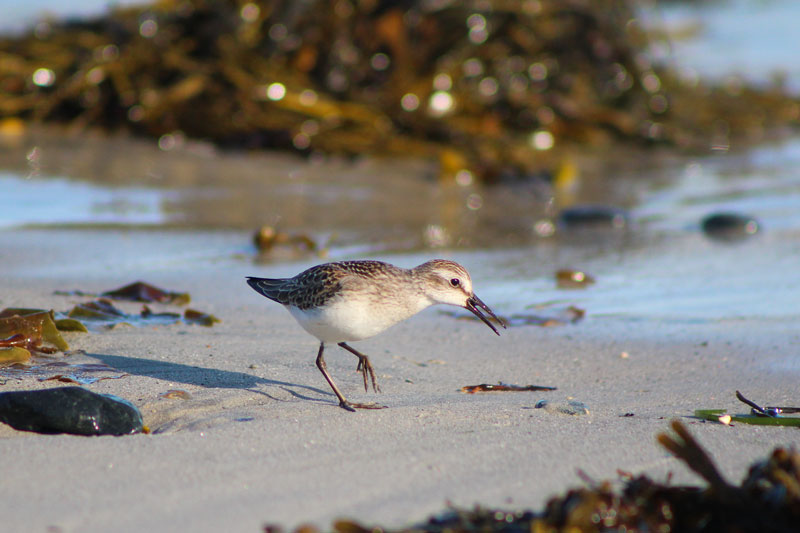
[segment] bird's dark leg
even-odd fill
[[[385,406],[369,403],[370,404],[352,403],[347,401],[334,382],[327,370],[327,366],[323,357],[324,343],[321,342],[317,358],[316,359],[316,364],[335,394],[339,400],[339,406],[349,411],[355,412],[355,409],[376,409],[385,408]]]
[[[344,342],[340,342],[338,345],[354,354],[360,359],[356,370],[362,373],[364,382],[365,391],[368,391],[368,384],[367,379],[368,373],[371,380],[374,392],[380,392],[380,388],[377,384],[374,370],[367,356],[361,353],[348,345]]]

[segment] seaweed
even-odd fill
[[[586,311],[573,305],[562,307],[555,306],[553,301],[545,304],[535,304],[527,307],[541,309],[547,308],[544,313],[517,313],[507,316],[499,316],[499,320],[510,327],[525,326],[533,325],[543,327],[552,327],[578,323],[585,317]],[[448,316],[461,320],[478,320],[476,317],[456,311],[444,310],[440,310],[439,313]]]
[[[549,391],[558,390],[554,387],[534,385],[519,385],[507,384],[501,382],[497,384],[483,384],[463,386],[459,391],[471,394],[479,392],[510,392],[533,391]]]
[[[111,291],[107,291],[101,294],[102,297],[118,300],[124,300],[148,303],[156,302],[165,304],[186,305],[190,302],[190,295],[187,293],[180,293],[168,291],[162,289],[141,281],[138,281]]]
[[[0,345],[4,348],[17,348],[44,353],[52,353],[69,350],[69,346],[59,332],[53,311],[37,309],[13,308],[7,308],[0,312]]]
[[[164,0],[148,5],[112,9],[108,14],[91,20],[43,21],[23,35],[0,38],[0,115],[13,120],[66,123],[75,131],[92,127],[156,137],[162,150],[172,149],[188,136],[238,148],[276,148],[311,153],[411,155],[438,158],[443,178],[451,179],[466,172],[488,181],[538,176],[557,167],[571,146],[606,147],[614,143],[667,146],[683,150],[727,150],[737,143],[746,144],[798,125],[799,101],[779,85],[759,89],[744,82],[711,84],[682,76],[679,69],[647,52],[664,37],[643,27],[636,0],[565,2],[560,0],[461,2],[376,2],[259,0]]]
[[[800,453],[795,449],[775,448],[767,459],[753,463],[740,486],[731,485],[722,477],[712,459],[681,421],[675,420],[671,422],[672,433],[661,433],[656,437],[659,443],[707,482],[708,487],[677,486],[655,481],[644,475],[636,476],[620,471],[623,487],[617,490],[611,481],[596,482],[583,475],[588,486],[569,490],[563,495],[553,497],[540,512],[529,510],[507,510],[478,507],[470,510],[454,508],[432,517],[427,521],[402,530],[362,524],[354,520],[337,520],[329,530],[338,533],[485,533],[489,532],[520,533],[640,531],[644,532],[677,531],[684,533],[716,532],[745,533],[794,533],[800,520]],[[268,524],[262,529],[266,533],[279,533],[284,530],[278,525]],[[315,526],[299,526],[294,533],[317,533]]]
[[[122,324],[126,324],[138,326],[151,325],[168,325],[177,323],[182,321],[187,324],[193,324],[210,327],[221,320],[213,315],[205,313],[192,309],[186,309],[183,315],[171,312],[154,312],[148,305],[143,305],[139,314],[127,313],[117,308],[108,298],[99,298],[94,300],[77,304],[68,312],[68,317],[81,320],[85,323],[97,328],[112,328]]]
[[[39,382],[54,381],[84,385],[89,385],[101,380],[120,379],[129,375],[103,363],[68,363],[61,361],[56,361],[47,363],[30,365],[14,364],[2,369],[2,377],[20,380],[29,377],[35,377]]]
[[[195,324],[207,327],[213,326],[213,324],[221,322],[216,316],[191,309],[186,309],[183,316],[183,321],[188,324]]]
[[[594,277],[580,270],[565,269],[561,269],[557,271],[555,275],[558,288],[567,289],[581,289],[595,283]]]
[[[191,300],[189,293],[183,293],[168,291],[142,281],[137,281],[124,286],[98,294],[77,290],[69,291],[57,290],[54,294],[65,296],[83,296],[94,297],[99,296],[107,299],[139,302],[146,303],[156,303],[180,305],[187,305]]]

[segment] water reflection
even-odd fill
[[[0,212],[0,228],[39,225],[161,225],[169,222],[171,216],[163,210],[171,195],[169,191],[129,187],[116,188],[72,181],[64,178],[22,178],[8,173],[0,172],[0,189],[2,193],[4,207]]]
[[[456,173],[450,180],[439,180],[435,161],[305,159],[283,154],[220,153],[207,145],[183,140],[182,144],[163,151],[163,144],[125,139],[72,139],[37,135],[35,139],[22,141],[0,153],[0,168],[8,168],[3,183],[15,208],[4,213],[3,225],[58,224],[158,224],[166,227],[256,230],[266,224],[285,231],[306,233],[318,240],[329,241],[333,235],[338,246],[369,243],[392,249],[451,246],[505,245],[524,243],[534,236],[533,225],[545,210],[549,195],[528,184],[520,184],[514,189],[482,186],[467,172]],[[47,198],[59,200],[56,207],[45,207]]]
[[[610,153],[607,159],[626,164],[613,171],[607,161],[591,162],[587,158],[562,165],[566,171],[550,179],[546,176],[499,186],[484,186],[463,172],[441,181],[435,165],[426,161],[305,159],[279,154],[220,153],[206,145],[185,143],[166,152],[152,142],[91,138],[76,140],[38,136],[35,145],[26,141],[0,152],[0,181],[6,206],[0,216],[0,228],[32,225],[158,225],[166,228],[246,230],[249,234],[266,225],[281,231],[306,234],[316,241],[343,248],[364,245],[376,250],[405,250],[450,247],[540,246],[553,239],[562,244],[608,251],[654,241],[654,232],[700,231],[700,220],[715,211],[737,212],[756,217],[768,230],[800,226],[800,178],[790,173],[800,156],[800,140],[741,154],[658,165],[656,158],[633,152]],[[587,237],[558,222],[563,209],[584,204],[598,204],[608,210],[622,205],[631,208],[633,228],[621,238],[614,229]]]

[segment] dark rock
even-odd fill
[[[19,430],[43,433],[67,433],[81,435],[121,435],[139,433],[143,428],[143,420],[140,412],[133,404],[121,398],[111,395],[95,393],[81,387],[61,387],[49,389],[30,391],[16,391],[0,393],[0,420]]]
[[[565,208],[559,213],[557,222],[559,228],[567,230],[582,230],[586,229],[595,230],[621,230],[628,227],[630,219],[628,212],[621,208],[611,206],[599,205],[579,205]]]
[[[740,240],[754,235],[760,231],[760,225],[756,219],[750,216],[731,212],[722,212],[709,215],[702,220],[701,225],[703,232],[710,238],[720,240]]]

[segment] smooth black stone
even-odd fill
[[[617,207],[601,205],[579,205],[565,208],[559,213],[557,222],[559,227],[570,230],[595,229],[620,230],[626,228],[629,224],[629,214],[626,210]]]
[[[143,428],[143,420],[140,412],[133,404],[117,396],[95,393],[81,387],[73,386],[31,391],[16,391],[0,393],[0,420],[19,430],[43,433],[67,433],[81,435],[121,435],[139,433]]]
[[[729,212],[713,213],[707,216],[702,220],[701,225],[703,232],[708,236],[715,239],[724,240],[736,240],[745,238],[754,235],[760,231],[760,225],[756,219],[750,216]]]

